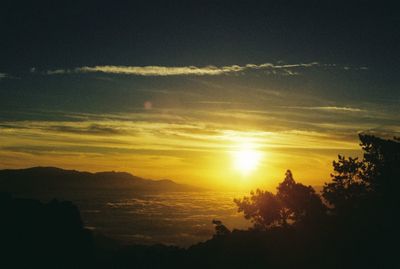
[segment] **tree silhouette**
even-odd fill
[[[368,190],[368,186],[364,179],[364,174],[366,170],[366,164],[358,160],[358,158],[352,158],[350,157],[346,159],[344,156],[338,155],[338,161],[333,161],[333,166],[334,172],[331,174],[332,182],[326,183],[323,188],[323,196],[328,203],[334,207],[330,210],[336,214],[343,214],[346,212],[350,212],[355,209],[356,209],[363,196],[365,196]]]
[[[396,138],[389,140],[384,139],[370,135],[361,134],[359,135],[361,143],[360,145],[364,152],[363,162],[365,163],[366,167],[365,171],[363,175],[363,180],[369,184],[370,189],[376,193],[391,193],[398,190],[400,173],[400,139]]]
[[[356,158],[338,156],[338,161],[333,161],[334,174],[331,174],[332,182],[325,184],[322,195],[332,207],[332,212],[339,215],[353,214],[354,210],[362,211],[362,207],[369,207],[370,211],[374,210],[383,212],[389,208],[394,208],[398,201],[397,194],[399,189],[400,167],[400,143],[398,139],[388,140],[370,135],[360,134],[359,137],[361,142],[360,145],[364,152],[363,158],[361,161]]]
[[[219,220],[215,220],[215,218],[212,222],[215,226],[216,236],[223,236],[228,235],[232,232]]]
[[[319,218],[323,215],[326,209],[322,202],[320,197],[311,186],[306,186],[300,183],[296,183],[290,170],[287,170],[284,181],[278,185],[277,190],[277,197],[281,202],[284,208],[283,212],[284,211],[287,218],[289,220],[293,223],[309,222],[314,219],[318,217]]]
[[[250,219],[254,224],[254,228],[261,229],[266,229],[275,226],[281,226],[285,227],[289,225],[298,224],[311,221],[317,217],[321,217],[325,211],[325,207],[322,202],[320,197],[311,186],[306,186],[300,183],[296,183],[290,170],[285,173],[285,179],[278,185],[276,195],[270,192],[257,189],[256,192],[251,192],[249,197],[246,196],[242,199],[236,199],[233,201],[237,204],[239,212],[243,212],[246,219]]]
[[[355,158],[346,158],[339,155],[338,160],[333,162],[332,182],[325,184],[322,194],[326,201],[330,204],[331,220],[332,227],[331,232],[335,237],[336,244],[343,245],[346,249],[343,253],[353,253],[340,257],[347,262],[353,262],[354,268],[361,261],[366,261],[367,266],[386,268],[398,267],[393,265],[396,258],[395,248],[390,247],[395,244],[394,235],[398,235],[398,227],[399,223],[397,214],[399,201],[400,157],[400,141],[396,139],[385,139],[365,134],[360,134],[360,146],[364,152],[362,160]]]
[[[287,219],[282,207],[280,200],[274,194],[270,192],[258,189],[254,192],[251,192],[249,197],[246,196],[241,199],[234,199],[234,201],[238,207],[238,212],[243,212],[245,218],[250,220],[254,223],[254,228],[259,229],[266,229],[270,227],[275,226],[283,225],[287,223]]]

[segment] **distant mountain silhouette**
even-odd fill
[[[10,192],[26,190],[42,189],[47,190],[55,190],[60,189],[64,191],[71,190],[87,190],[116,189],[121,189],[137,191],[198,191],[202,189],[196,187],[184,184],[179,184],[167,179],[161,180],[155,180],[145,179],[138,177],[126,172],[117,172],[113,171],[92,173],[73,170],[66,170],[54,167],[33,167],[24,169],[10,169],[0,170],[0,190]]]

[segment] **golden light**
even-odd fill
[[[254,148],[255,147],[250,144],[243,144],[236,150],[233,153],[234,164],[233,164],[235,169],[246,175],[255,170],[258,166],[259,165],[262,158],[262,153],[254,149]]]

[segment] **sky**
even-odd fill
[[[360,156],[358,133],[370,133],[385,137],[400,136],[400,70],[399,65],[400,17],[392,3],[383,1],[372,4],[366,1],[303,1],[299,3],[287,1],[23,1],[4,1],[0,10],[0,168],[19,168],[35,166],[50,166],[89,171],[127,171],[141,177],[157,179],[168,178],[182,183],[219,188],[271,187],[283,179],[286,169],[291,169],[296,179],[306,184],[320,185],[329,180],[333,160],[339,155]],[[238,169],[237,154],[244,151],[257,153],[257,160],[250,172]]]

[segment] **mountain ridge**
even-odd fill
[[[99,172],[92,172],[64,169],[58,167],[46,166],[38,166],[20,169],[6,169],[0,170],[0,190],[5,191],[12,191],[15,189],[44,188],[59,189],[129,189],[141,191],[198,191],[203,190],[199,187],[177,183],[169,179],[154,180],[142,178],[131,174],[127,172],[105,171]]]

